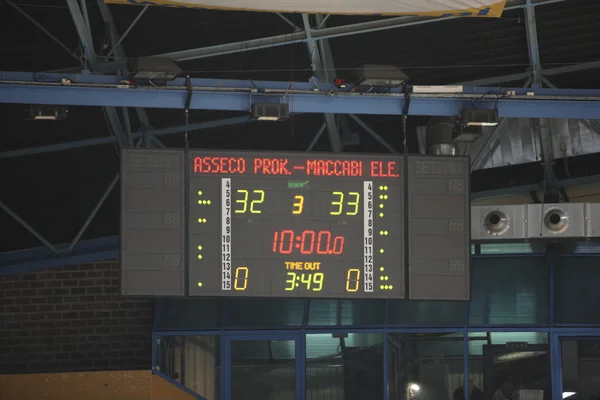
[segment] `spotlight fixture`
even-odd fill
[[[458,117],[458,121],[453,139],[453,143],[461,142],[464,143],[473,143],[483,136],[484,131],[482,130],[486,127],[494,127],[498,125],[499,121],[497,110],[473,109],[463,109]]]
[[[499,124],[499,119],[497,110],[475,109],[465,109],[461,111],[459,118],[462,125],[466,127],[493,127]]]
[[[142,57],[131,60],[128,67],[131,72],[130,78],[136,80],[172,81],[177,78],[178,75],[182,73],[182,71],[176,63],[172,60],[167,58],[147,57]]]
[[[43,106],[30,106],[27,112],[27,120],[38,120],[58,121],[66,119],[69,110],[63,107],[49,106],[41,105]]]
[[[358,87],[387,87],[385,88],[398,87],[408,80],[408,76],[403,73],[400,69],[392,65],[371,65],[369,64],[357,69],[354,71],[355,79],[355,85]]]
[[[287,120],[289,117],[289,104],[273,103],[253,103],[251,106],[251,119],[261,121],[278,121]]]

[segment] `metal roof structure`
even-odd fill
[[[80,258],[115,256],[118,243],[118,176],[120,148],[129,146],[182,147],[187,129],[191,148],[379,152],[404,149],[400,130],[404,93],[376,94],[358,99],[343,93],[332,98],[324,95],[335,77],[347,78],[361,64],[398,65],[409,77],[410,85],[464,84],[462,96],[412,96],[408,124],[408,150],[418,152],[417,129],[435,115],[455,115],[463,102],[477,101],[484,107],[497,107],[504,121],[472,146],[474,199],[481,201],[529,202],[543,200],[545,183],[556,186],[563,202],[576,197],[578,202],[598,198],[600,131],[600,84],[600,38],[597,27],[600,5],[596,0],[509,0],[501,19],[401,17],[366,17],[186,10],[159,7],[107,5],[101,1],[4,0],[0,22],[12,39],[0,45],[0,110],[4,127],[0,142],[0,163],[5,183],[0,194],[0,222],[5,233],[0,252],[36,247],[42,242],[48,249],[6,254],[0,265],[46,265]],[[181,78],[170,88],[140,88],[128,91],[116,87],[126,78],[127,61],[144,56],[161,56],[177,61],[195,87],[187,126],[185,114],[185,80]],[[254,89],[284,96],[293,94],[292,119],[274,124],[250,122],[247,109]],[[68,104],[70,114],[65,121],[24,121],[27,104]],[[515,98],[496,99],[507,88],[515,87]],[[215,88],[226,86],[233,92],[214,94]]]

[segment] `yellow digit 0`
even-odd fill
[[[349,269],[347,273],[346,290],[348,292],[357,292],[359,287],[360,277],[360,273],[361,273],[359,269]]]
[[[235,269],[234,288],[237,291],[242,291],[246,290],[247,286],[248,278],[249,271],[247,267],[239,267]]]
[[[244,195],[242,199],[236,199],[236,203],[241,204],[242,204],[241,209],[237,209],[236,208],[235,213],[243,214],[247,211],[248,191],[248,190],[239,189],[238,188],[237,193]]]
[[[339,197],[339,201],[332,201],[331,205],[333,206],[337,206],[337,210],[336,211],[332,211],[331,210],[330,215],[341,215],[343,206],[344,194],[343,192],[333,192],[333,195]]]
[[[345,214],[348,215],[353,216],[358,214],[360,196],[360,192],[349,192],[348,195],[350,196],[354,196],[354,200],[352,201],[348,201],[348,205],[349,207],[353,207],[353,211],[349,211]]]
[[[293,205],[293,209],[292,214],[293,214],[297,215],[302,213],[303,211],[304,196],[300,195],[296,195],[294,198],[295,201]]]
[[[287,272],[287,276],[290,278],[287,280],[286,281],[286,285],[288,284],[290,285],[285,287],[285,291],[290,291],[294,290],[295,286],[296,277],[296,273],[294,272]]]
[[[261,210],[257,210],[253,207],[258,204],[262,204],[264,202],[265,194],[264,190],[254,190],[253,193],[259,195],[259,199],[251,201],[250,210],[251,213],[256,214],[261,214]]]

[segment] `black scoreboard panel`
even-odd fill
[[[409,227],[408,244],[409,265],[408,269],[409,299],[420,300],[470,300],[470,227],[469,166],[468,158],[460,157],[418,156],[408,156],[408,223]]]
[[[189,278],[189,296],[231,296],[349,298],[404,298],[404,285],[403,178],[402,158],[390,156],[332,155],[212,152],[191,151],[189,155]]]
[[[185,220],[184,199],[185,195],[184,154],[182,150],[132,150],[123,151],[121,170],[121,194],[122,198],[121,229],[121,283],[122,293],[128,295],[181,296],[185,294],[184,280],[185,276],[184,252],[185,246]]]
[[[380,156],[343,154],[267,153],[135,149],[123,151],[122,161],[122,293],[131,295],[217,297],[390,298],[464,300],[469,298],[469,172],[467,159],[458,157],[435,157],[391,155]]]

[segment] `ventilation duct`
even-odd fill
[[[432,155],[447,155],[454,156],[458,154],[458,149],[456,145],[452,143],[454,132],[456,125],[456,120],[451,117],[434,117],[429,122],[426,128],[426,153]]]

